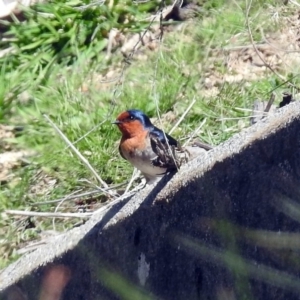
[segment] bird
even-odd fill
[[[139,170],[145,178],[148,184],[152,184],[169,172],[178,170],[182,164],[188,161],[190,155],[189,151],[183,148],[177,140],[152,124],[148,116],[140,110],[134,109],[130,109],[119,114],[113,124],[117,125],[122,134],[119,146],[119,151],[121,156]]]

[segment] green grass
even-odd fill
[[[21,136],[9,141],[14,149],[29,149],[36,152],[27,166],[14,170],[14,180],[0,188],[0,211],[7,209],[54,211],[56,205],[34,206],[35,202],[62,197],[76,190],[92,187],[84,179],[97,184],[89,170],[65,144],[42,115],[46,113],[72,142],[79,140],[75,145],[108,184],[120,183],[128,180],[132,173],[132,167],[118,155],[119,132],[111,123],[118,113],[129,108],[139,108],[152,117],[157,117],[157,107],[162,116],[169,111],[173,111],[178,119],[195,97],[197,101],[190,112],[173,134],[178,139],[186,137],[197,128],[202,121],[207,120],[199,135],[203,141],[217,145],[249,125],[250,110],[255,99],[267,100],[271,91],[275,89],[278,96],[286,88],[274,74],[268,74],[264,79],[254,82],[225,83],[220,87],[218,96],[207,97],[203,95],[205,74],[211,66],[209,59],[216,50],[230,44],[230,39],[235,35],[237,45],[250,44],[245,18],[245,1],[205,1],[203,7],[204,11],[192,24],[186,23],[180,31],[165,32],[163,45],[156,51],[146,51],[147,60],[134,59],[126,70],[123,87],[113,83],[106,86],[91,78],[99,74],[106,74],[114,66],[122,66],[123,57],[117,50],[109,60],[105,59],[106,36],[113,26],[126,33],[140,31],[149,24],[145,20],[146,13],[157,7],[157,2],[153,7],[131,5],[124,1],[115,1],[112,7],[101,7],[83,12],[76,10],[80,2],[46,5],[41,4],[26,13],[27,21],[17,21],[6,25],[12,41],[1,46],[17,49],[9,58],[0,58],[0,123],[25,126]],[[39,231],[52,228],[50,219],[34,219],[36,228],[19,232],[12,216],[0,220],[0,233],[5,244],[0,250],[7,255],[0,262],[1,268],[17,257],[15,250],[20,244],[37,236]],[[260,23],[270,31],[272,21],[266,21],[265,15],[272,5],[277,10],[276,1],[259,2],[250,10],[250,22],[253,27],[253,38],[259,42],[262,34],[257,30]],[[56,181],[55,187],[42,194],[31,192],[33,186],[42,179],[36,176],[39,172]],[[56,221],[56,230],[67,230],[77,221]],[[213,63],[215,70],[222,74],[227,72],[221,59]],[[166,132],[176,123],[164,122]],[[82,139],[85,134],[101,122],[100,126]],[[88,86],[88,91],[82,92],[82,85]],[[69,203],[70,211],[74,210],[74,204]],[[52,15],[46,17],[39,12],[45,12]],[[293,78],[295,84],[300,80]]]

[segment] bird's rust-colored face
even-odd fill
[[[119,115],[114,123],[118,126],[119,130],[122,132],[123,136],[130,137],[136,136],[137,135],[145,131],[145,129],[142,122],[137,118],[135,116],[131,115],[126,111]]]

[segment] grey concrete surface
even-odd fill
[[[67,271],[66,284],[62,292],[61,299],[232,299],[300,299],[300,106],[300,102],[291,104],[243,131],[209,152],[185,165],[177,174],[165,176],[156,187],[147,187],[133,197],[115,205],[101,217],[96,214],[86,224],[52,240],[46,245],[20,259],[0,273],[0,299],[47,299],[41,296],[50,269],[62,265]]]

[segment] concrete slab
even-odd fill
[[[146,188],[130,199],[126,199],[113,207],[100,217],[96,214],[84,225],[53,239],[46,245],[20,259],[0,273],[0,299],[47,299],[47,291],[57,288],[56,295],[50,299],[238,299],[300,299],[300,116],[300,102],[291,104],[243,131],[209,152],[184,166],[174,177],[166,176],[154,189]]]

